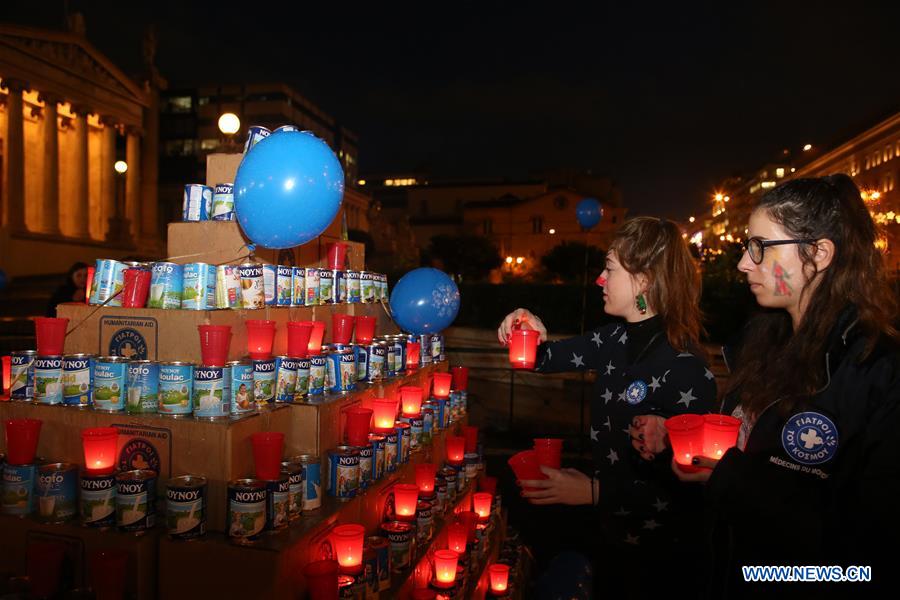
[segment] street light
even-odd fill
[[[803,151],[809,151],[812,149],[812,145],[810,144],[805,144],[803,147]]]
[[[127,172],[128,166],[126,162],[121,160],[119,160],[114,163],[114,169],[119,175],[123,174]]]
[[[237,133],[240,129],[240,120],[236,114],[228,112],[221,115],[218,120],[218,128],[225,136],[231,136]]]
[[[688,218],[690,223],[694,223],[695,222],[695,218],[696,217],[692,216]]]
[[[557,231],[553,228],[549,229],[549,235],[554,235],[556,232]]]

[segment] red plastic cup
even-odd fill
[[[341,242],[336,242],[329,245],[328,252],[328,264],[331,269],[344,269],[348,244]]]
[[[0,387],[0,394],[5,395],[9,395],[11,392],[11,355],[5,355],[0,358],[0,366],[2,366],[2,382],[2,387]]]
[[[313,328],[312,322],[308,321],[304,322],[292,322],[287,322],[288,340],[288,356],[295,358],[306,358],[309,354],[309,341],[312,334]]]
[[[421,346],[419,342],[407,342],[407,369],[413,370],[418,369],[420,360],[420,352]]]
[[[455,366],[451,368],[452,378],[452,389],[455,391],[466,391],[467,387],[469,372],[469,368],[462,366]]]
[[[228,359],[228,355],[232,333],[230,325],[198,325],[200,340],[201,358],[204,366],[224,366]]]
[[[365,534],[365,528],[358,524],[336,525],[331,534],[331,541],[342,572],[354,574],[362,571],[363,565],[363,553]]]
[[[507,592],[508,586],[508,580],[510,568],[509,566],[505,564],[495,563],[490,566],[488,570],[489,571],[490,587],[491,592],[501,595]]]
[[[58,356],[63,354],[64,342],[69,319],[68,318],[34,317],[35,325],[37,354],[41,356]]]
[[[448,373],[434,373],[432,381],[433,383],[433,396],[437,398],[445,398],[449,397],[450,390],[451,388],[452,374]]]
[[[255,432],[251,436],[256,473],[256,478],[264,480],[274,480],[279,478],[280,474],[284,443],[284,434],[279,432]]]
[[[736,445],[741,423],[739,419],[728,415],[720,414],[708,414],[704,416],[703,456],[718,460],[730,448]]]
[[[480,491],[496,495],[496,490],[498,482],[496,477],[489,476],[484,476],[480,477],[478,485]]]
[[[446,460],[452,464],[459,465],[464,462],[465,447],[466,439],[462,436],[456,436],[448,435],[445,439]]]
[[[536,452],[533,450],[528,450],[517,453],[509,459],[508,463],[513,470],[518,480],[541,480],[547,478],[540,469]],[[530,492],[533,488],[522,488]]]
[[[465,445],[466,453],[472,453],[477,452],[478,434],[479,428],[475,426],[464,426],[463,431],[465,439]]]
[[[468,529],[466,524],[458,521],[448,525],[447,529],[448,549],[461,553],[465,552],[468,539]]]
[[[81,433],[86,470],[98,473],[110,473],[114,471],[117,456],[118,430],[113,427],[84,428]]]
[[[396,416],[397,406],[395,400],[383,399],[375,399],[372,403],[374,418],[374,428],[378,431],[385,431],[393,429],[394,424],[396,420]]]
[[[141,308],[145,307],[150,288],[151,278],[151,271],[147,269],[133,268],[129,268],[124,271],[124,289],[122,295],[122,306],[130,308]]]
[[[421,496],[426,498],[432,495],[435,489],[436,470],[436,465],[432,463],[420,463],[415,466],[415,480]]]
[[[316,355],[320,354],[323,342],[326,324],[322,321],[310,321],[313,327],[309,343],[309,355]]]
[[[23,418],[19,419],[10,419],[5,421],[7,462],[11,465],[26,465],[33,464],[39,439],[42,421],[38,419]]]
[[[538,438],[534,440],[534,450],[537,456],[538,464],[556,469],[561,469],[561,452],[563,443],[563,439],[553,438]]]
[[[371,343],[374,337],[377,322],[377,318],[373,316],[360,315],[355,317],[356,322],[355,327],[355,341],[359,344],[367,344]]]
[[[509,361],[514,369],[534,369],[536,357],[536,351],[540,334],[537,330],[523,329],[512,329],[509,347]]]
[[[370,432],[370,426],[374,410],[360,407],[356,407],[346,410],[346,439],[349,446],[364,446],[368,445],[368,436]]]
[[[59,591],[62,572],[62,567],[66,552],[66,548],[62,543],[33,541],[27,545],[27,573],[30,585],[30,598],[51,598],[56,596]]]
[[[691,464],[692,458],[703,454],[704,428],[705,421],[703,416],[694,414],[682,414],[667,419],[664,423],[667,430],[674,458],[680,469],[687,472],[695,472],[700,469]]]
[[[305,577],[310,600],[337,600],[338,596],[338,581],[339,563],[335,560],[322,560],[309,563],[304,567],[303,572]]]
[[[332,342],[335,344],[349,344],[352,337],[355,319],[354,315],[340,314],[332,314],[332,321],[333,326],[332,333]]]
[[[247,333],[247,347],[249,358],[257,360],[265,360],[272,357],[272,351],[276,330],[276,321],[249,319],[245,321]]]
[[[394,498],[394,508],[395,516],[398,520],[407,521],[412,521],[416,519],[416,514],[419,491],[418,485],[410,484],[402,484],[398,483],[393,486],[392,490]]]
[[[88,305],[90,304],[91,291],[94,277],[95,273],[95,267],[88,267],[87,272],[85,292],[85,298],[84,302]]]
[[[125,550],[108,549],[93,553],[90,560],[90,583],[95,594],[96,600],[121,600],[124,596],[127,567],[129,555]]]
[[[422,401],[423,391],[421,387],[415,386],[402,386],[400,389],[400,394],[402,409],[402,414],[408,416],[416,416],[420,414]]]

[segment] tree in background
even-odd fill
[[[428,257],[435,266],[456,277],[458,281],[478,281],[487,278],[491,271],[500,267],[503,263],[498,248],[486,237],[475,235],[450,235],[442,234],[432,237],[428,252]]]
[[[703,292],[701,300],[701,309],[704,315],[704,324],[709,340],[725,344],[739,333],[756,306],[754,298],[746,282],[746,276],[737,269],[737,265],[741,258],[743,251],[742,244],[725,244],[721,253],[703,252],[701,265]]]
[[[554,247],[541,258],[541,263],[549,278],[555,282],[576,283],[582,282],[585,272],[585,254],[587,251],[587,268],[588,282],[594,281],[604,269],[605,263],[605,252],[599,248],[587,245],[581,242],[571,242],[567,241]]]

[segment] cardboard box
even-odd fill
[[[27,572],[28,544],[36,542],[59,543],[66,548],[63,572],[63,584],[67,590],[88,588],[90,582],[89,559],[96,551],[112,549],[125,550],[130,556],[126,567],[125,588],[125,597],[141,600],[154,600],[157,596],[158,571],[157,567],[158,551],[158,540],[161,530],[157,529],[140,536],[117,532],[85,528],[76,523],[56,524],[52,525],[38,523],[30,519],[23,519],[2,515],[0,519],[0,529],[3,533],[3,542],[0,546],[0,564],[6,572],[23,575]]]
[[[57,316],[71,319],[64,349],[64,353],[84,353],[125,356],[130,358],[169,361],[181,360],[199,363],[201,359],[198,324],[230,325],[233,330],[228,360],[238,360],[247,356],[245,319],[267,319],[276,321],[276,335],[273,350],[275,355],[284,355],[287,351],[287,321],[321,320],[326,322],[326,343],[331,341],[332,313],[373,315],[378,318],[377,335],[397,332],[395,325],[390,321],[380,304],[347,304],[307,308],[303,307],[268,307],[258,310],[225,310],[203,311],[98,307],[75,303],[58,305]]]

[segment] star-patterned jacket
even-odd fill
[[[571,371],[594,370],[597,374],[591,398],[590,434],[595,473],[600,483],[599,514],[613,542],[644,547],[676,537],[685,521],[684,511],[698,511],[702,503],[699,491],[678,481],[670,469],[671,453],[666,451],[652,461],[643,460],[630,443],[629,426],[635,416],[650,414],[665,417],[683,413],[709,413],[716,399],[716,385],[714,377],[700,357],[688,352],[680,353],[669,344],[659,316],[646,321],[630,324],[618,322],[607,325],[585,335],[542,344],[539,349],[537,371],[545,373]]]

